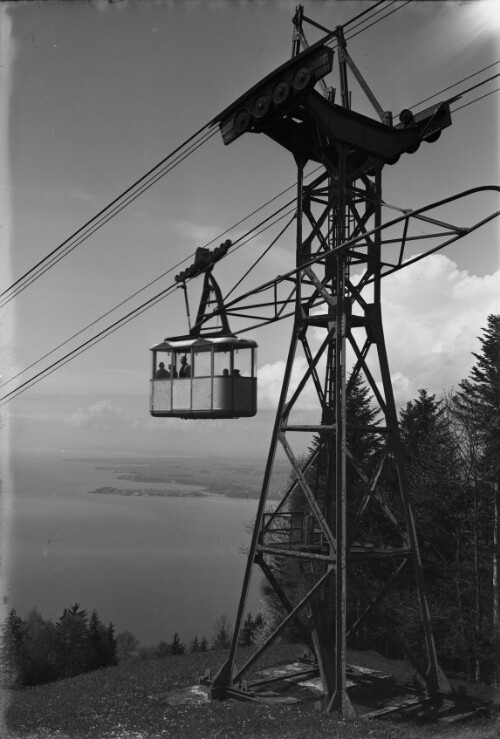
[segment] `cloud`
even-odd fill
[[[174,222],[174,227],[181,236],[194,241],[196,246],[203,246],[219,236],[223,230],[217,226],[211,226],[201,225],[184,220],[178,220]]]
[[[276,408],[278,403],[286,364],[282,359],[276,362],[262,366],[258,371],[258,401],[259,409],[265,409]],[[297,402],[296,409],[300,411],[308,411],[318,409],[318,402],[316,392],[312,383],[309,381],[302,392],[300,397]],[[303,356],[297,356],[294,361],[290,383],[288,400],[297,387],[307,368],[307,359]]]
[[[478,337],[486,325],[487,315],[500,313],[500,270],[491,275],[477,276],[458,269],[456,263],[446,255],[431,255],[425,259],[382,280],[382,310],[384,331],[394,394],[398,408],[416,396],[420,387],[438,395],[454,387],[468,375],[474,362],[473,352],[479,349]],[[260,407],[271,408],[277,406],[285,365],[282,360],[260,367],[258,378]],[[310,382],[297,405],[297,409],[306,411],[317,407],[316,394]],[[297,356],[292,375],[292,387],[296,387],[307,366],[304,356]],[[377,382],[381,379],[374,347],[368,354],[368,364]],[[313,350],[318,348],[325,332],[320,329],[311,329],[308,335]],[[347,353],[347,371],[352,365],[355,357],[351,350]],[[321,378],[324,371],[324,361],[319,363],[318,370]]]
[[[415,396],[418,389],[424,387],[438,393],[457,385],[459,381],[468,375],[474,360],[471,353],[479,348],[477,338],[485,326],[488,314],[500,313],[500,270],[491,275],[477,276],[458,269],[456,263],[444,255],[433,255],[384,280],[382,305],[384,326],[390,366],[393,373],[398,375],[398,383],[401,388],[406,387],[411,398]]]
[[[103,430],[111,427],[115,425],[122,415],[122,410],[107,400],[100,400],[84,408],[79,406],[69,417],[66,423],[79,428],[89,428]]]
[[[145,419],[134,419],[131,423],[131,428],[141,431],[152,432],[155,434],[169,432],[192,434],[193,428],[193,423],[196,423],[196,419],[188,419],[172,417],[150,417]],[[214,431],[223,427],[223,421],[220,419],[203,419],[203,427],[209,431]]]
[[[233,229],[226,234],[223,227],[202,225],[184,220],[178,220],[174,222],[174,227],[181,236],[192,241],[194,246],[202,246],[214,241],[209,248],[214,248],[227,239],[231,240],[236,246],[234,250],[229,252],[229,256],[234,256],[240,259],[251,256],[252,262],[266,250],[283,227],[284,221],[278,224],[268,232],[262,233],[249,233],[250,223],[246,229]],[[294,268],[295,252],[295,232],[291,230],[288,242],[284,236],[285,243],[275,243],[264,258],[263,262],[266,266],[279,264],[285,272]]]
[[[95,202],[96,198],[94,194],[88,191],[83,187],[79,185],[75,185],[69,189],[68,194],[70,198],[84,202]]]
[[[242,237],[242,247],[233,253],[240,258],[251,257],[252,264],[266,251],[261,263],[261,267],[270,277],[269,270],[275,271],[278,267],[280,275],[292,270],[295,268],[295,245],[293,242],[295,235],[293,234],[290,241],[283,243],[277,242],[267,251],[273,241],[275,234],[268,235],[267,239],[264,234],[254,236],[247,243],[247,236],[243,233],[235,232],[232,236],[234,243]]]

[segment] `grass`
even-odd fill
[[[470,721],[457,727],[434,724],[420,725],[400,722],[355,720],[346,722],[336,716],[318,712],[310,705],[260,705],[231,701],[172,706],[152,697],[160,698],[164,692],[195,684],[208,667],[214,672],[224,660],[224,652],[210,652],[141,662],[135,661],[42,686],[9,692],[10,703],[5,714],[6,727],[0,736],[10,739],[28,738],[73,739],[231,739],[337,739],[400,739],[426,739],[430,737],[461,739],[496,739],[500,734],[500,723],[494,718]],[[290,645],[270,650],[266,660],[270,664],[293,661],[297,656],[297,648]],[[365,663],[370,658],[365,653]]]

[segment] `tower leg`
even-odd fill
[[[269,491],[270,482],[278,443],[278,436],[293,366],[297,345],[297,334],[294,330],[291,340],[279,402],[271,440],[258,507],[249,551],[247,560],[241,592],[228,659],[221,668],[212,682],[211,690],[213,698],[225,698],[227,691],[231,684],[234,671],[234,662],[245,611],[257,549],[258,542]]]

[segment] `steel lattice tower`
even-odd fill
[[[354,713],[347,691],[346,640],[370,618],[375,617],[398,643],[425,684],[427,696],[449,688],[437,661],[415,524],[410,499],[382,323],[381,304],[382,249],[381,240],[382,168],[396,161],[403,152],[414,153],[422,141],[433,142],[450,122],[449,107],[441,103],[416,120],[410,114],[404,123],[394,128],[390,114],[377,107],[381,123],[349,110],[347,67],[370,92],[348,53],[340,26],[328,36],[337,38],[341,105],[334,105],[332,92],[323,97],[312,87],[331,67],[332,51],[321,42],[299,54],[302,18],[300,7],[295,20],[294,58],[233,104],[217,118],[226,144],[246,131],[262,132],[290,151],[297,165],[295,315],[285,371],[228,660],[211,683],[213,697],[248,696],[244,679],[257,659],[296,617],[305,620],[315,661],[304,673],[321,675],[324,691],[324,708],[350,716]],[[253,567],[259,567],[283,607],[283,620],[251,659],[240,669],[235,669],[235,659]],[[411,649],[396,628],[383,601],[403,575],[408,577],[421,622],[418,653]],[[378,419],[364,428],[350,422],[347,410],[359,376],[364,379],[377,403]],[[271,514],[266,508],[277,447],[281,446],[289,461],[293,480]],[[276,558],[294,568],[300,584],[300,594],[287,592],[272,568]],[[304,394],[313,389],[318,416],[316,424],[302,424],[297,409]],[[350,442],[358,432],[375,441],[379,451],[369,464],[357,455],[357,447]],[[304,433],[312,434],[316,442],[305,461],[294,450],[293,438]],[[307,162],[319,163],[320,172],[307,185],[303,176]],[[348,624],[347,609],[354,596],[362,604]],[[299,358],[305,370],[292,386],[292,372]],[[303,501],[299,510],[292,509],[299,490]],[[354,356],[354,365],[348,365],[347,350]],[[392,485],[386,481],[391,469]]]

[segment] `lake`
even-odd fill
[[[56,621],[64,609],[77,602],[90,613],[94,608],[105,623],[112,621],[117,632],[130,630],[144,646],[154,644],[162,639],[170,641],[175,630],[187,644],[196,635],[211,638],[214,621],[224,612],[234,624],[246,560],[241,550],[249,545],[250,535],[246,527],[255,517],[258,501],[217,495],[172,497],[159,497],[89,494],[98,487],[172,489],[172,485],[119,478],[120,463],[109,464],[105,460],[77,458],[62,453],[54,456],[13,457],[11,461],[12,514],[10,524],[8,606],[23,616],[35,605],[46,618]],[[261,600],[258,584],[259,576],[256,571],[247,607],[255,616]],[[195,481],[198,460],[175,458],[176,466],[185,465],[192,471],[191,480]],[[196,483],[203,487],[203,468],[200,476]],[[147,462],[138,462],[147,472]],[[204,459],[204,468],[213,463]]]

